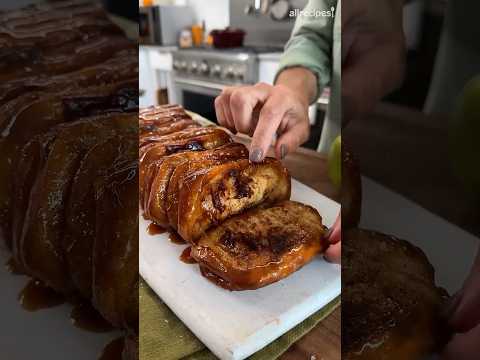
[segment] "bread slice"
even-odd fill
[[[190,136],[184,135],[184,138],[179,138],[173,135],[171,141],[167,136],[161,141],[150,144],[144,147],[144,151],[141,150],[139,155],[140,171],[140,194],[143,194],[143,180],[147,169],[149,165],[169,155],[181,152],[190,151],[200,151],[213,149],[225,144],[232,142],[231,137],[224,131],[218,128],[212,128],[211,131],[205,132],[190,131]],[[143,196],[141,196],[139,201],[143,201]]]
[[[212,226],[220,223],[230,217],[258,205],[266,207],[290,198],[291,188],[291,180],[287,169],[277,160],[273,158],[267,158],[261,163],[252,163],[247,159],[238,160],[199,171],[184,179],[179,189],[178,202],[178,232],[183,239],[193,243]]]
[[[436,287],[434,280],[434,270],[427,258],[421,250],[406,241],[376,232],[356,229],[344,232],[342,243],[342,359],[366,359],[385,360],[421,359],[435,350],[446,340],[448,332],[441,320],[440,313],[442,305],[448,297],[445,291]]]
[[[169,227],[166,205],[166,201],[169,182],[175,168],[188,161],[206,161],[212,159],[224,159],[233,160],[248,157],[248,151],[244,145],[235,143],[229,143],[214,149],[203,151],[188,151],[175,154],[165,157],[149,165],[142,179],[142,188],[143,193],[145,217],[153,221],[158,225],[165,227]]]
[[[259,208],[247,211],[243,214],[232,217],[200,238],[197,245],[192,247],[192,256],[199,264],[202,269],[203,274],[221,286],[231,290],[239,290],[256,289],[280,280],[288,276],[312,260],[314,256],[326,250],[327,244],[324,238],[325,229],[322,223],[322,218],[314,208],[297,202],[286,201],[269,208]]]

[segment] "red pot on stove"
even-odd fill
[[[242,47],[243,45],[244,38],[246,34],[245,30],[239,29],[233,29],[228,27],[224,30],[212,30],[210,34],[213,39],[213,46],[216,48],[225,48]]]

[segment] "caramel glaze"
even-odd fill
[[[117,360],[122,359],[122,355],[124,348],[124,338],[120,337],[108,343],[102,352],[98,360]]]
[[[70,315],[71,320],[73,325],[78,328],[91,332],[100,333],[108,332],[114,330],[113,326],[109,323],[94,309],[90,303],[82,301],[77,301],[74,305]]]
[[[69,301],[74,305],[70,315],[72,323],[75,327],[91,332],[100,333],[112,331],[113,327],[93,308],[91,304],[79,299],[68,299],[64,296],[56,292],[52,289],[38,280],[32,279],[27,284],[18,296],[21,306],[27,311],[32,312],[61,305]],[[15,264],[12,260],[9,263]]]
[[[166,229],[154,223],[152,223],[148,226],[147,230],[148,234],[153,235],[157,235],[162,234],[166,232]]]
[[[191,252],[192,249],[190,245],[189,247],[185,248],[180,257],[180,260],[185,263],[190,264],[195,264],[198,262],[192,257]]]
[[[175,244],[181,245],[186,244],[186,242],[178,233],[173,230],[172,229],[169,233],[169,238],[170,242],[174,243]]]
[[[233,291],[237,289],[229,282],[223,279],[212,272],[206,267],[200,265],[200,269],[202,276],[203,276],[211,282],[218,286],[227,290]]]
[[[31,279],[20,293],[18,298],[21,305],[25,310],[32,312],[43,309],[54,307],[62,304],[66,302],[65,297],[57,293],[52,289],[45,285],[39,280]]]
[[[24,269],[13,259],[15,258],[11,258],[6,264],[6,268],[9,273],[13,275],[26,275]]]

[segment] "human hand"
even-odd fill
[[[252,142],[250,148],[250,161],[259,162],[263,160],[275,136],[278,136],[275,145],[275,154],[277,158],[283,158],[289,153],[293,152],[303,143],[308,140],[310,129],[308,111],[310,93],[309,89],[301,88],[296,92],[296,80],[292,81],[292,76],[307,77],[307,81],[302,85],[313,83],[314,89],[316,85],[316,77],[307,70],[298,68],[288,69],[281,73],[276,85],[261,83],[251,86],[227,87],[215,100],[215,107],[217,118],[220,124],[235,133],[239,132],[252,136]]]
[[[342,120],[344,124],[354,118],[361,117],[371,112],[380,99],[399,86],[403,78],[405,58],[405,45],[402,20],[404,0],[357,0],[348,2],[348,6],[342,6]]]
[[[341,216],[339,215],[336,220],[334,224],[329,231],[326,236],[326,238],[330,245],[325,253],[325,258],[330,262],[341,264]]]
[[[454,336],[450,342],[446,347],[442,355],[442,360],[471,360],[478,359],[480,352],[480,256],[480,249],[472,270],[463,287],[452,300],[449,311],[451,315],[449,322],[455,332]]]

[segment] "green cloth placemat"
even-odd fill
[[[139,308],[140,324],[140,360],[217,360],[217,357],[212,354],[156,295],[142,279],[140,284],[139,295],[140,304]],[[325,307],[266,347],[250,357],[249,360],[274,360],[284,353],[289,347],[312,329],[322,320],[334,311],[341,302],[339,296]]]

